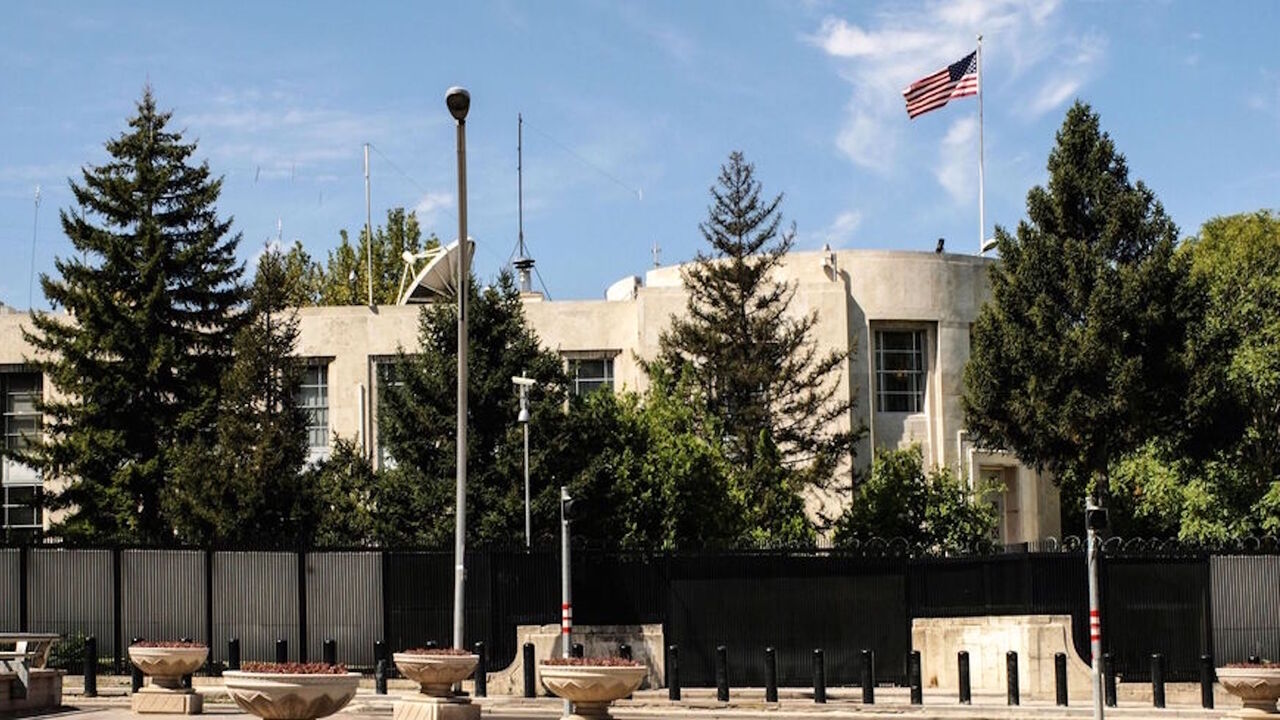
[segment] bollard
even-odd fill
[[[278,663],[288,663],[288,649],[287,640],[283,639],[277,639],[275,645],[275,661]]]
[[[428,640],[425,644],[425,649],[437,649],[438,645],[437,641],[433,640]]]
[[[1105,704],[1110,707],[1117,707],[1116,679],[1114,669],[1114,664],[1112,659],[1110,653],[1103,653],[1103,660],[1104,682],[1104,690]]]
[[[97,697],[97,645],[95,636],[89,635],[85,641],[84,664],[83,668],[84,676],[84,697]]]
[[[131,663],[131,692],[136,693],[143,687],[143,672],[136,666]],[[144,638],[134,637],[130,644],[133,645],[143,640]]]
[[[813,667],[814,699],[815,703],[826,704],[826,693],[825,670],[824,654],[822,648],[818,648],[813,651]]]
[[[620,643],[619,645],[618,654],[621,659],[632,660],[632,649],[630,645],[626,643]]]
[[[1200,656],[1200,673],[1201,699],[1202,707],[1206,709],[1214,709],[1214,704],[1213,692],[1215,677],[1214,661],[1211,655],[1205,654]]]
[[[668,693],[670,701],[681,701],[681,692],[679,672],[679,665],[678,646],[673,644],[668,647],[666,666]]]
[[[907,660],[908,680],[910,688],[910,703],[913,705],[922,705],[922,673],[920,652],[912,649],[907,656]]]
[[[1069,705],[1067,678],[1067,658],[1065,653],[1059,652],[1054,655],[1056,703],[1059,706],[1065,707]]]
[[[323,664],[333,665],[337,665],[336,652],[336,640],[332,639],[328,639],[323,642],[322,649]]]
[[[582,643],[573,643],[571,647],[571,656],[575,658],[584,658],[584,647]]]
[[[180,682],[181,687],[185,689],[192,689],[192,674],[188,674],[181,677]],[[192,642],[191,638],[187,637],[182,637],[179,641],[186,643]]]
[[[1007,687],[1007,704],[1011,706],[1016,706],[1020,704],[1020,698],[1018,672],[1018,657],[1016,651],[1009,651],[1006,653]]]
[[[387,695],[387,660],[384,658],[378,658],[376,661],[374,674],[375,684],[375,693],[379,695]]]
[[[522,656],[524,695],[525,698],[532,698],[536,697],[536,674],[535,648],[532,642],[526,642],[523,646],[522,650],[523,654]]]
[[[228,640],[228,656],[227,665],[229,670],[235,671],[240,669],[240,640],[237,638],[232,638]]]
[[[1151,669],[1152,697],[1153,707],[1158,708],[1165,708],[1166,704],[1165,701],[1164,656],[1158,652],[1151,655]]]
[[[874,651],[870,649],[864,649],[861,651],[862,659],[862,675],[861,679],[862,695],[862,702],[867,705],[874,704],[875,682],[875,664]]]
[[[959,703],[968,705],[972,703],[971,692],[971,683],[969,659],[969,653],[963,650],[958,652],[959,692]]]
[[[765,649],[766,674],[766,680],[765,701],[768,703],[774,703],[778,702],[776,651],[772,646]]]
[[[474,675],[474,693],[476,697],[487,697],[487,675],[485,645],[483,641],[478,641],[473,645],[474,653],[479,657]]]
[[[720,702],[729,702],[729,685],[727,663],[727,649],[725,645],[721,645],[716,647],[715,675],[717,687],[717,700]]]

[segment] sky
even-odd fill
[[[1131,176],[1151,186],[1185,236],[1213,216],[1280,207],[1280,3],[1273,0],[1082,2],[856,2],[741,0],[386,2],[45,2],[7,3],[0,46],[0,302],[18,308],[48,308],[35,278],[73,251],[58,215],[75,207],[68,180],[108,160],[103,144],[124,131],[146,84],[224,184],[217,211],[242,235],[238,256],[250,267],[268,243],[300,241],[313,257],[326,258],[344,228],[356,233],[365,221],[364,144],[369,143],[371,200],[375,225],[393,206],[416,210],[425,230],[449,241],[458,235],[455,130],[443,98],[450,85],[466,86],[473,100],[467,121],[468,233],[477,243],[475,270],[490,279],[514,256],[518,234],[517,115],[523,115],[523,230],[539,285],[555,300],[600,298],[613,281],[691,258],[706,245],[699,232],[719,170],[732,151],[743,151],[768,195],[783,193],[782,212],[796,230],[796,250],[858,248],[932,251],[940,237],[950,252],[975,254],[979,245],[978,181],[979,101],[971,96],[909,121],[900,92],[911,82],[965,56],[982,33],[986,235],[1024,219],[1026,191],[1046,180],[1045,162],[1068,107],[1077,98],[1091,105],[1129,164]]]

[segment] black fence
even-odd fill
[[[576,625],[662,624],[666,643],[679,645],[681,681],[688,686],[714,686],[716,646],[727,646],[730,676],[734,685],[764,685],[766,646],[775,648],[779,683],[808,685],[813,648],[824,649],[827,681],[833,685],[857,685],[864,647],[876,651],[878,680],[904,685],[913,618],[1049,614],[1070,615],[1077,653],[1089,661],[1087,580],[1084,554],[1079,552],[1033,552],[953,558],[845,554],[833,551],[702,554],[616,554],[582,550],[573,555],[574,616]],[[227,638],[242,638],[245,659],[273,658],[275,637],[288,639],[291,659],[318,659],[323,638],[339,637],[339,660],[360,668],[371,667],[374,641],[383,640],[392,651],[452,639],[454,561],[450,552],[383,550],[266,553],[176,550],[53,548],[0,548],[0,566],[16,570],[0,578],[0,605],[18,630],[95,633],[102,651],[119,659],[130,636],[190,637],[211,642],[214,663],[224,658]],[[1280,555],[1222,558],[1207,555],[1119,554],[1102,560],[1104,643],[1122,680],[1148,681],[1152,652],[1165,655],[1167,680],[1195,680],[1201,654],[1215,654],[1214,623],[1231,626],[1215,656],[1219,663],[1244,660],[1243,653],[1280,655],[1280,588],[1250,579],[1280,570]],[[465,618],[467,642],[485,641],[489,671],[503,669],[516,658],[516,626],[559,623],[560,557],[552,551],[480,551],[468,553]],[[1214,612],[1215,596],[1252,614]],[[1230,571],[1213,572],[1214,562]]]

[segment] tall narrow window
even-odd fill
[[[310,360],[303,366],[302,379],[296,398],[296,404],[306,412],[308,445],[312,461],[327,456],[329,448],[329,435],[328,363],[324,361]]]
[[[375,364],[376,397],[377,401],[375,418],[377,423],[376,438],[376,454],[379,467],[384,469],[395,468],[396,460],[392,455],[386,441],[382,421],[385,402],[385,392],[387,388],[402,385],[401,370],[398,359],[394,358],[376,359]]]
[[[612,358],[568,358],[568,372],[572,384],[571,389],[574,395],[582,396],[601,388],[605,388],[612,391],[614,384]]]
[[[925,369],[925,332],[921,330],[880,330],[875,333],[877,411],[881,412],[918,413],[924,411]]]
[[[43,376],[35,372],[0,372],[0,408],[2,412],[3,448],[10,450],[19,450],[39,441],[42,425],[42,417],[36,406],[43,393]],[[38,472],[9,458],[2,458],[0,464],[0,521],[3,525],[5,536],[12,540],[38,533],[42,528],[43,517],[40,499],[42,488],[41,478]]]

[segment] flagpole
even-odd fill
[[[978,100],[979,104],[979,242],[979,252],[980,256],[984,254],[986,249],[985,228],[985,183],[984,152],[983,106],[982,48],[982,35],[978,34],[977,39]]]

